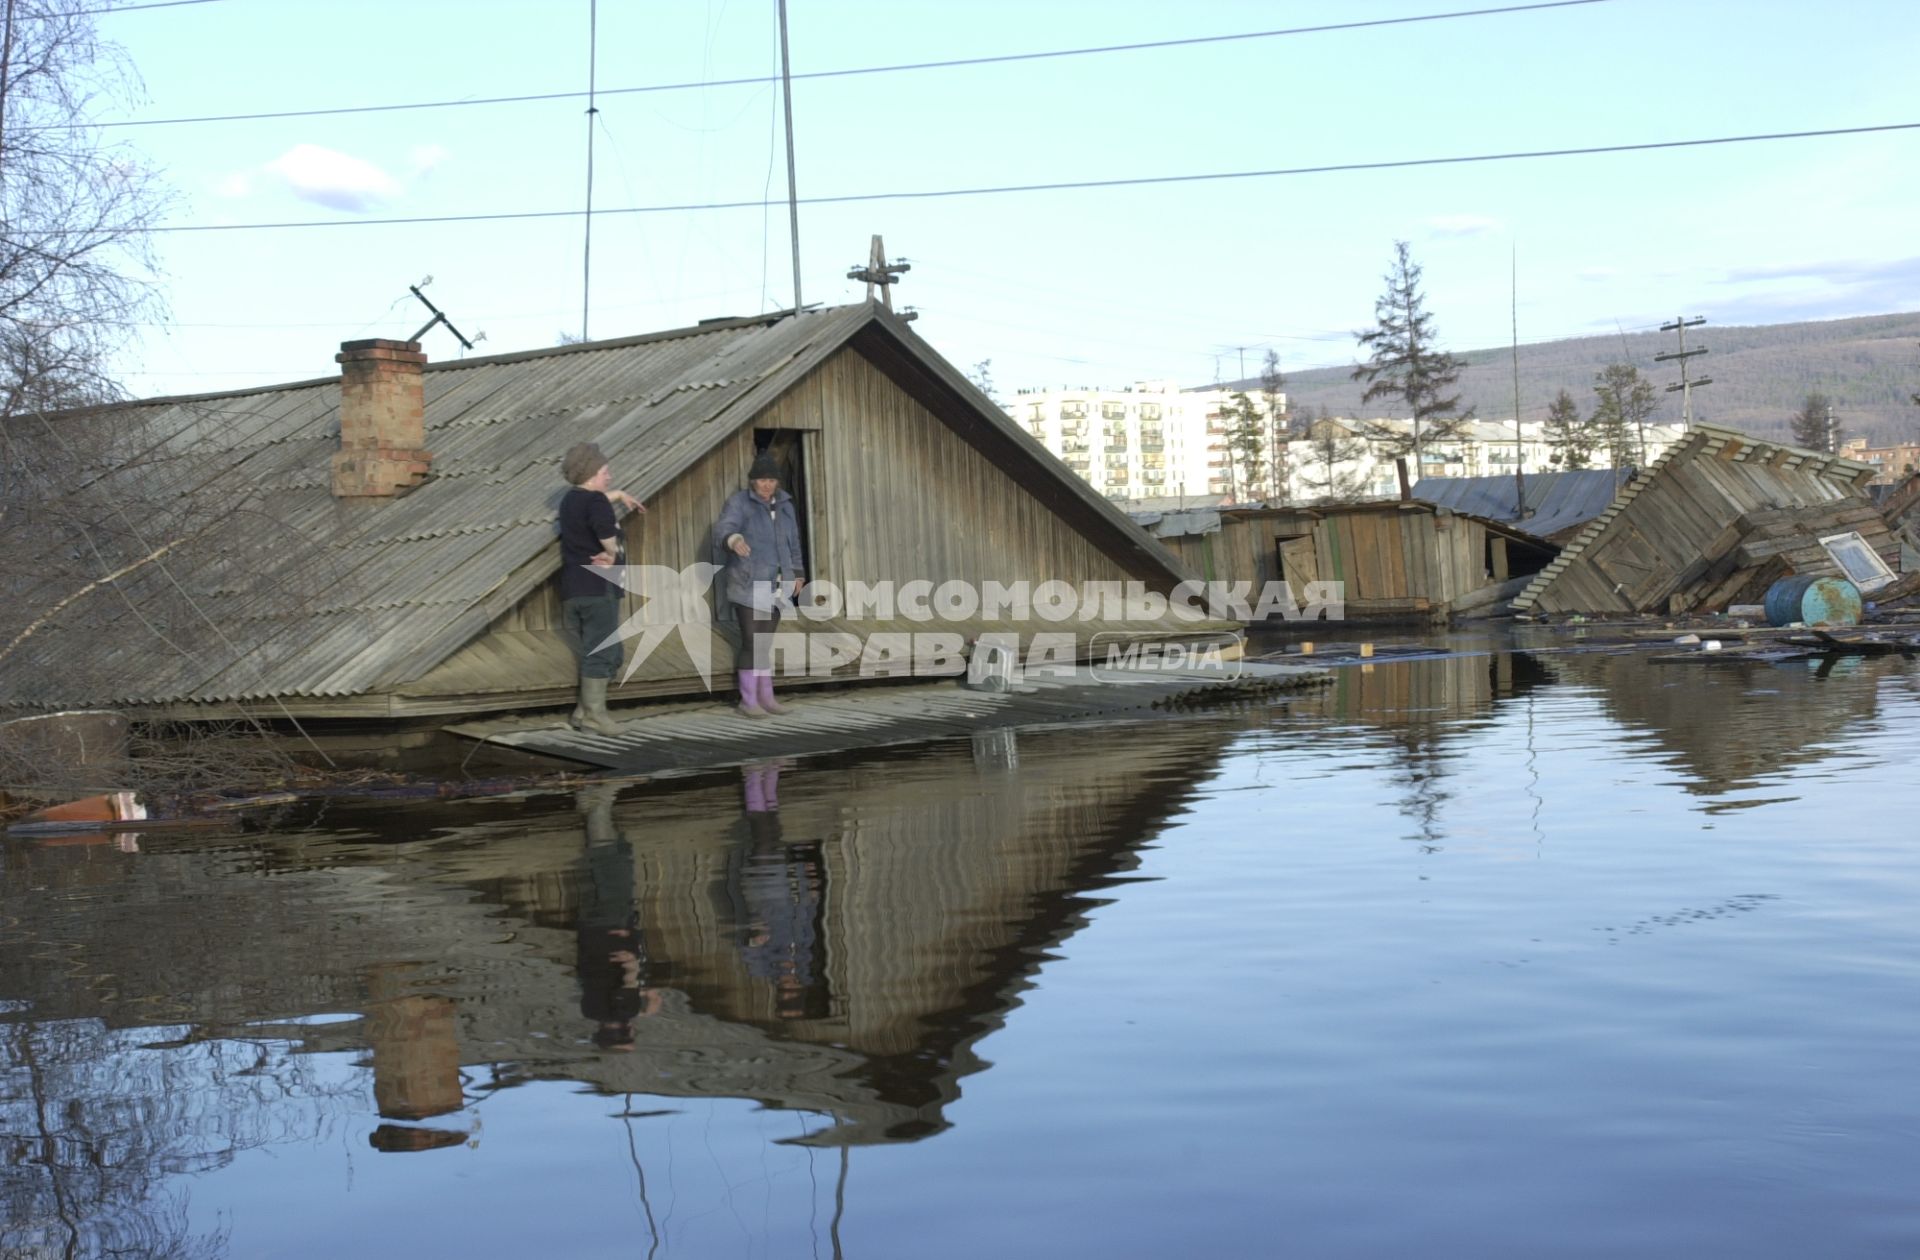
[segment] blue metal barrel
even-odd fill
[[[1861,594],[1853,583],[1843,578],[1797,575],[1779,580],[1768,589],[1764,601],[1765,614],[1770,625],[1778,627],[1800,622],[1810,626],[1823,625],[1848,626],[1860,623],[1863,607]]]

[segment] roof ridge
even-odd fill
[[[550,346],[470,358],[429,361],[422,370],[428,373],[524,361],[575,353],[626,348],[647,343],[674,340],[762,325],[769,327],[795,314],[791,308],[757,315],[715,319],[692,325],[621,337]],[[336,374],[226,390],[136,398],[64,408],[43,413],[47,419],[92,415],[138,408],[179,406],[192,403],[264,395],[338,384],[340,377]],[[835,313],[866,302],[804,308],[804,315]]]

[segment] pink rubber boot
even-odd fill
[[[785,714],[789,709],[776,701],[773,689],[773,670],[756,671],[757,690],[756,694],[758,707],[767,714],[776,715]]]
[[[763,717],[768,715],[758,701],[759,692],[758,671],[748,670],[739,670],[737,679],[740,698],[738,711],[741,715],[751,717]]]

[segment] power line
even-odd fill
[[[149,2],[114,6],[78,11],[70,16],[82,16],[105,15],[142,10],[169,8],[201,4],[221,2],[221,0],[149,0]]]
[[[1108,45],[805,72],[790,76],[795,81],[918,71],[1151,50],[1382,27],[1608,3],[1613,0],[1544,0],[1535,3],[1250,32]],[[343,115],[425,109],[514,104],[580,99],[588,93],[560,92],[309,109],[111,121],[83,124],[100,128],[145,127]],[[771,75],[601,89],[597,95],[608,96],[778,83],[781,76]],[[215,0],[168,0],[172,3],[209,3]]]
[[[1920,129],[1920,122],[1692,139],[1367,162],[1339,163],[1303,167],[958,188],[817,196],[797,199],[800,205],[841,204],[1156,185],[1417,168],[1560,157],[1586,156],[1902,131]],[[204,232],[305,228],[325,228],[570,218],[584,213],[578,209],[357,219],[338,219],[230,224],[162,225],[132,230],[151,233]],[[769,203],[764,199],[740,201],[675,204],[601,209],[596,214],[642,214],[762,208]]]

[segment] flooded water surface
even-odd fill
[[[1897,660],[1746,668],[1655,666],[1641,656],[1540,650],[1342,668],[1325,690],[1259,706],[751,768],[697,780],[453,807],[341,808],[271,833],[0,841],[0,1256],[686,1256],[1912,1257],[1920,1253],[1920,843],[1920,670]]]

